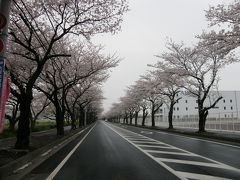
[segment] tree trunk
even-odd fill
[[[142,122],[142,126],[145,126],[146,113],[146,109],[143,109]]]
[[[20,108],[20,113],[18,125],[17,136],[17,140],[15,144],[15,148],[18,149],[28,149],[29,147],[30,125],[31,108],[30,110],[32,99],[32,94],[27,95],[27,94],[21,98],[20,105],[19,110]]]
[[[57,135],[59,136],[63,136],[64,134],[64,111],[63,113],[59,105],[55,105],[56,111],[56,121]]]
[[[70,113],[71,119],[71,129],[74,130],[76,129],[76,118],[74,113]]]
[[[34,131],[36,122],[36,119],[35,118],[31,118],[31,131]]]
[[[126,124],[128,124],[128,117],[126,117]]]
[[[199,128],[198,132],[200,133],[205,132],[205,125],[208,114],[208,111],[203,111],[203,110],[199,112]]]
[[[155,127],[155,106],[153,104],[151,111],[151,115],[152,127]]]
[[[130,125],[132,125],[133,116],[131,112],[129,117],[130,121]]]
[[[142,126],[145,126],[145,122],[146,116],[143,115],[142,119],[143,117],[142,122]]]
[[[15,122],[13,121],[9,121],[9,130],[13,132],[15,129]]]
[[[31,132],[33,132],[34,128],[35,130],[36,118],[33,117],[32,113],[31,111],[30,121],[31,127],[30,125],[31,129]]]
[[[5,114],[5,119],[8,119],[9,123],[9,130],[13,132],[15,129],[15,125],[17,121],[15,120],[17,119],[12,116]]]
[[[135,125],[137,125],[138,116],[138,112],[135,112]]]
[[[168,115],[168,119],[169,125],[168,129],[173,129],[173,122],[172,124],[173,116],[173,109],[174,105],[171,101],[169,110]]]
[[[84,109],[82,108],[80,108],[79,122],[79,127],[82,127],[84,124],[84,117],[85,119],[84,114]]]

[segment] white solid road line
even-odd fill
[[[232,147],[240,149],[240,146],[233,145],[229,144],[221,143],[222,142],[217,142],[210,140],[203,139],[192,137],[191,137],[184,135],[175,134],[164,132],[157,132],[155,133],[161,134],[165,134],[169,135],[182,137],[191,139],[195,140],[208,142],[221,145]]]
[[[178,175],[176,176],[186,179],[191,177],[186,176],[187,174],[192,175],[190,172],[183,172],[175,170],[164,163],[166,163],[170,162],[175,163],[189,164],[194,165],[210,167],[216,168],[220,168],[228,170],[232,170],[238,173],[240,173],[240,169],[228,165],[214,160],[182,149],[176,147],[160,141],[159,142],[167,146],[166,148],[169,148],[179,150],[182,154],[183,152],[188,153],[189,156],[198,157],[210,161],[208,162],[195,161],[185,160],[181,160],[173,158],[174,159],[162,158],[155,157],[151,154],[149,155],[153,150],[142,149],[141,146],[132,142],[132,141],[123,137],[127,134],[132,134],[130,135],[136,134],[136,137],[139,137],[139,135],[145,137],[147,136],[145,136],[117,126],[111,125],[113,127],[110,127],[110,125],[106,125],[108,126],[114,131],[129,142],[130,143],[140,150],[164,167],[167,166],[170,170],[170,172],[176,172],[172,174]],[[216,176],[209,176],[206,174],[198,174],[196,173],[197,179],[203,179],[206,177],[206,179],[216,179]],[[151,138],[147,137],[149,140],[156,140]],[[146,145],[142,146],[143,147],[151,147],[147,145]],[[222,177],[217,177],[217,179],[222,179]],[[158,147],[162,149],[164,147]],[[164,151],[163,149],[159,152]],[[118,133],[119,129],[121,131]],[[163,163],[165,166],[162,165]],[[192,178],[195,179],[196,179],[196,178]]]
[[[194,156],[191,154],[178,152],[174,152],[164,151],[150,150],[144,150],[149,153],[164,154],[179,155],[190,156]]]
[[[164,158],[157,158],[159,161],[166,162],[176,163],[183,164],[193,165],[202,166],[212,167],[221,168],[233,170],[235,169],[230,168],[227,166],[224,167],[221,165],[213,163],[208,163],[195,161],[185,160],[172,159]]]
[[[224,178],[213,176],[200,174],[194,173],[180,172],[179,170],[179,172],[181,175],[190,179],[197,179],[212,180],[229,180],[228,178]]]
[[[149,131],[141,131],[141,133],[146,134],[153,134],[153,132]]]
[[[168,166],[162,162],[158,161],[157,160],[156,158],[151,155],[152,154],[147,153],[141,149],[141,148],[137,146],[129,140],[123,136],[123,135],[116,131],[116,130],[106,123],[104,123],[104,124],[117,134],[131,144],[146,155],[152,159],[166,169],[177,177],[181,179],[182,180],[186,180],[188,179],[184,177]]]
[[[29,162],[25,164],[16,170],[13,171],[13,173],[17,173],[22,170],[28,167],[33,163],[31,162]]]
[[[166,145],[175,148],[173,149],[177,149],[193,155],[194,157],[194,155],[202,158],[215,163],[218,164],[220,164],[227,169],[231,169],[236,171],[239,172],[240,172],[240,170],[239,169],[229,165],[222,163],[206,157],[199,155],[183,149],[170,145],[166,143],[160,142]],[[131,132],[132,134],[136,134],[138,137],[139,135],[145,137],[147,136],[142,135],[126,129],[116,126],[114,127],[121,129],[125,131]],[[151,140],[156,140],[148,137],[147,137],[147,138]],[[196,140],[200,140],[198,139],[196,138]],[[188,136],[183,136],[186,137]],[[195,139],[194,137],[193,139]],[[224,143],[223,145],[225,145]],[[161,148],[163,148],[162,146]]]
[[[146,145],[136,144],[137,146],[142,147],[148,147],[159,148],[163,148],[161,147],[165,148],[167,146],[163,145],[165,146],[161,146],[161,144],[151,145]],[[167,148],[169,148],[168,146]]]
[[[161,145],[159,146],[164,145],[165,146],[163,143],[155,141],[156,142],[148,142],[148,140],[144,142],[142,141],[138,142],[140,141],[132,141],[132,140],[130,141],[137,143],[135,144],[144,145],[153,145],[154,146]]]
[[[46,179],[47,180],[52,180],[63,166],[71,156],[76,150],[88,135],[96,125],[96,123],[89,131],[81,140],[70,152],[62,161],[54,170]]]
[[[186,135],[175,134],[166,132],[160,132],[157,130],[151,130],[155,133],[161,134],[165,134],[169,135],[182,137],[196,140],[209,142],[221,145],[232,147],[240,149],[240,146],[228,144],[223,143],[214,141],[212,140],[202,139],[195,137],[197,138],[193,137],[190,137]],[[138,127],[139,128],[142,130],[146,128]],[[129,128],[126,126],[121,126],[124,127],[127,129]]]
[[[137,138],[128,138],[129,140],[139,142],[143,142],[149,139],[146,138],[144,139]],[[158,142],[156,141],[148,141],[151,142]],[[125,137],[125,136],[124,135],[124,137]]]

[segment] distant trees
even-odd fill
[[[152,75],[155,76],[156,80],[161,86],[163,88],[159,89],[159,93],[161,96],[165,96],[165,102],[168,106],[169,110],[168,115],[169,129],[173,129],[173,115],[174,105],[181,99],[180,95],[179,97],[176,97],[178,93],[180,93],[183,82],[182,78],[177,75],[178,74],[173,74],[167,71],[166,67],[160,62],[156,63],[158,64],[152,65],[151,66],[155,68],[154,71],[151,71]]]
[[[147,101],[149,104],[151,115],[151,119],[152,127],[156,126],[155,125],[155,115],[159,109],[163,104],[163,98],[159,92],[160,92],[162,87],[160,85],[162,84],[157,83],[155,77],[149,77],[149,75],[146,75],[145,77],[144,75],[140,81],[142,85],[142,90],[144,91],[144,95],[143,99]]]
[[[155,125],[154,115],[164,102],[169,108],[168,117],[169,129],[173,129],[173,112],[174,106],[181,97],[176,97],[177,94],[183,91],[187,94],[196,98],[197,98],[199,123],[198,132],[205,132],[205,125],[209,110],[215,107],[222,97],[216,94],[210,103],[206,103],[206,99],[210,96],[210,92],[217,89],[219,71],[227,65],[239,61],[239,58],[236,58],[233,50],[239,47],[240,43],[239,39],[240,29],[239,30],[240,4],[237,0],[228,5],[219,5],[216,7],[211,7],[206,13],[207,20],[210,22],[210,27],[215,27],[212,30],[203,32],[202,34],[198,36],[199,42],[195,45],[189,47],[182,43],[176,43],[172,40],[166,43],[167,50],[159,55],[157,56],[159,60],[155,65],[148,65],[153,68],[148,74],[143,76],[135,85],[133,85],[131,90],[138,94],[139,97],[142,97],[138,101],[139,106],[142,107],[143,117],[142,125],[144,126],[145,122],[145,117],[144,115],[147,109],[151,111],[152,126]],[[124,103],[125,109],[133,107],[134,105]],[[128,98],[129,100],[129,93],[127,93]],[[144,103],[144,107],[140,105]]]
[[[210,92],[213,88],[217,86],[217,79],[219,70],[226,65],[230,63],[225,57],[218,53],[215,46],[208,47],[197,46],[193,48],[186,47],[182,44],[178,44],[171,42],[167,46],[169,51],[159,56],[162,60],[162,65],[168,73],[177,75],[185,80],[181,86],[189,92],[193,96],[197,98],[199,119],[199,132],[205,132],[205,124],[209,109],[214,108],[218,102],[222,97],[218,97],[211,103],[213,104],[207,105],[205,102]]]

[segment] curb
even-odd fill
[[[0,180],[4,179],[5,180],[14,180],[19,179],[28,173],[33,169],[39,165],[41,163],[57,152],[69,143],[75,139],[79,136],[85,131],[91,127],[92,127],[92,124],[85,127],[72,132],[66,136],[63,137],[53,142],[33,151],[24,156],[23,156],[16,160],[1,167],[0,168]]]

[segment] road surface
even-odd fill
[[[84,133],[78,138],[72,142],[34,169],[22,179],[30,179],[83,180],[131,180],[188,179],[192,180],[195,179],[240,179],[240,147],[228,145],[177,135],[165,133],[153,130],[149,130],[135,127],[109,123],[102,121],[98,121],[93,127]]]

